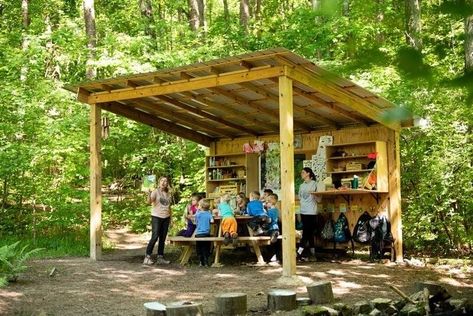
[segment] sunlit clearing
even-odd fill
[[[213,276],[216,278],[237,278],[238,276],[234,274],[224,274],[218,273]]]
[[[439,282],[448,284],[452,286],[461,287],[466,287],[473,288],[473,285],[462,282],[459,281],[451,278],[444,277],[439,280]]]
[[[259,271],[261,273],[266,275],[273,274],[280,274],[282,270],[282,267],[275,267],[277,268],[270,269],[266,269]]]
[[[340,270],[330,270],[326,272],[329,274],[341,276],[345,276],[347,274],[344,271]]]
[[[313,277],[324,279],[328,278],[328,277],[327,273],[323,272],[313,272],[310,274],[312,278]]]
[[[334,287],[333,292],[338,295],[350,293],[353,289],[358,289],[362,288],[362,286],[358,284],[351,282],[342,281],[338,281],[336,286]]]

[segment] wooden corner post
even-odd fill
[[[396,262],[403,262],[402,235],[401,205],[401,195],[400,154],[400,135],[399,131],[393,131],[394,135],[394,150],[395,168],[393,174],[389,176],[394,177],[393,181],[389,182],[394,184],[389,188],[390,194],[389,203],[390,201],[390,213],[393,236],[395,239],[394,246],[396,254]]]
[[[281,167],[281,203],[282,225],[283,238],[282,242],[283,254],[283,276],[294,276],[296,273],[296,250],[295,227],[295,200],[294,177],[294,148],[293,146],[294,138],[293,100],[293,89],[292,80],[286,76],[279,76],[279,105],[280,127],[280,145]]]
[[[102,172],[101,167],[101,109],[99,105],[91,103],[90,108],[90,187],[90,259],[97,260],[101,259],[102,249],[102,238],[101,217],[102,205],[101,182]]]

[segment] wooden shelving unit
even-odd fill
[[[233,186],[236,192],[244,192],[248,196],[251,191],[259,190],[259,154],[254,153],[250,154],[240,153],[234,154],[216,155],[206,156],[206,187],[207,197],[213,198],[219,196],[222,190],[228,190]]]
[[[358,181],[359,185],[358,189],[367,189],[368,193],[378,192],[381,193],[388,193],[388,172],[387,159],[386,142],[380,141],[368,141],[370,142],[348,143],[327,146],[326,155],[327,173],[331,175],[332,181],[335,185],[337,189],[342,179],[352,178],[356,175],[359,179]],[[356,170],[347,170],[348,164],[353,164],[361,166]],[[363,194],[363,190],[354,190],[360,193],[349,193],[345,190],[345,194]],[[368,158],[368,154],[372,154],[376,152],[376,158],[372,159]],[[371,174],[371,185],[366,185],[367,179]]]

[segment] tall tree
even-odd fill
[[[198,30],[199,26],[199,22],[198,9],[197,0],[188,0],[189,12],[189,25],[192,31],[196,32]]]
[[[145,34],[153,38],[154,39],[156,39],[155,24],[153,10],[152,5],[152,1],[150,0],[139,0],[140,9],[142,18],[143,18],[145,25]]]
[[[96,33],[95,15],[95,11],[94,0],[83,0],[83,8],[85,23],[86,33],[88,42],[87,46],[88,52],[88,59],[86,65],[86,76],[89,80],[95,78],[97,74],[95,65],[97,40]]]
[[[464,45],[465,55],[465,66],[464,68],[465,74],[473,74],[473,15],[466,16],[464,21],[465,39]],[[467,5],[468,3],[469,8],[473,9],[473,0],[467,0]]]
[[[223,7],[225,20],[227,20],[228,22],[229,16],[229,11],[228,0],[223,0]]]
[[[22,45],[22,49],[25,54],[28,49],[29,43],[29,41],[27,35],[30,23],[29,10],[29,0],[22,0],[21,8],[22,16],[22,24],[24,33],[23,36]],[[21,81],[25,81],[27,77],[28,68],[26,64],[24,64],[21,69],[20,75],[20,79]]]
[[[248,24],[250,17],[250,11],[249,4],[249,0],[240,0],[240,24],[246,34],[248,30]]]
[[[405,5],[406,3],[406,40],[408,45],[419,51],[422,49],[421,30],[422,25],[421,18],[421,0],[406,0]]]

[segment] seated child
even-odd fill
[[[210,204],[207,200],[203,199],[199,201],[199,209],[195,216],[196,227],[196,231],[195,238],[204,237],[209,237],[210,233],[211,223],[213,223],[213,218],[209,209],[210,208]],[[200,261],[200,266],[209,266],[209,258],[210,254],[211,242],[209,241],[196,241],[196,251]]]
[[[244,192],[240,192],[236,197],[236,205],[235,214],[239,215],[241,214],[245,214],[246,212],[248,200]]]
[[[278,226],[279,218],[279,209],[278,211],[277,206],[278,196],[275,194],[270,194],[266,201],[267,206],[268,204],[268,209],[267,214],[269,219],[267,223],[263,225],[263,229],[265,233],[271,236],[271,243],[275,243],[276,242],[279,235],[279,224]]]
[[[191,237],[193,234],[195,230],[195,225],[193,222],[193,217],[196,213],[198,208],[198,204],[201,199],[201,196],[195,193],[194,193],[191,198],[191,202],[186,208],[185,218],[186,220],[187,225],[186,229],[184,229],[178,232],[177,236]]]
[[[227,245],[230,243],[230,239],[232,239],[234,245],[236,245],[238,236],[237,231],[237,222],[234,216],[234,212],[229,204],[230,198],[229,194],[225,194],[220,198],[220,202],[218,206],[218,215],[221,217],[222,223],[221,222],[222,233],[224,237],[224,244]]]
[[[266,223],[268,218],[264,209],[263,203],[259,200],[260,198],[260,193],[257,191],[252,191],[250,194],[250,201],[247,206],[247,214],[254,217],[249,221],[248,225],[254,232],[255,236],[261,235],[263,232],[261,225],[264,223]]]
[[[272,189],[264,189],[263,194],[260,199],[262,202],[264,206],[265,210],[268,210],[267,199],[273,193]]]

